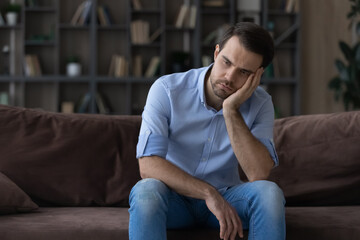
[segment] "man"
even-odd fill
[[[142,180],[134,186],[130,195],[130,214],[129,233],[130,239],[137,240],[154,239],[159,240],[166,239],[166,229],[188,228],[196,226],[220,228],[220,239],[235,239],[236,235],[243,237],[243,229],[249,229],[249,239],[285,239],[284,196],[276,184],[265,180],[273,167],[279,164],[272,140],[274,116],[273,104],[270,97],[259,85],[264,69],[272,60],[274,53],[273,40],[266,30],[253,23],[238,23],[227,31],[222,40],[216,47],[214,53],[214,63],[209,67],[191,70],[184,73],[177,73],[161,77],[151,87],[143,114],[143,119],[137,149]],[[242,168],[250,182],[244,183],[239,179],[238,164]]]

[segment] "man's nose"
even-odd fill
[[[228,69],[225,76],[226,78],[229,82],[233,82],[235,79],[235,69],[231,68],[232,69]]]

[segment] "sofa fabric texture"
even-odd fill
[[[0,240],[20,239],[77,239],[128,239],[128,196],[133,185],[140,179],[138,162],[135,157],[136,147],[141,121],[141,116],[116,116],[81,114],[64,114],[0,105],[0,213]],[[360,234],[360,147],[360,111],[290,117],[276,120],[274,128],[274,140],[281,165],[273,169],[269,179],[275,182],[283,189],[286,200],[287,239],[294,240],[306,239],[327,240],[343,239],[356,240]],[[215,229],[196,229],[168,230],[168,240],[188,239],[201,239],[212,240],[219,239],[219,231]],[[9,201],[12,207],[7,209]]]

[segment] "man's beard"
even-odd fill
[[[216,96],[223,100],[225,100],[229,95],[230,97],[231,93],[229,93],[218,87],[219,82],[220,84],[226,82],[226,80],[213,80],[210,76],[210,81],[213,92]]]

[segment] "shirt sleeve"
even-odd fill
[[[271,97],[269,97],[264,103],[260,109],[257,116],[256,117],[253,125],[251,131],[254,136],[267,148],[274,162],[274,166],[278,166],[279,162],[275,147],[273,140],[274,115],[274,109]]]
[[[142,114],[142,122],[139,135],[137,147],[137,158],[156,155],[165,158],[167,153],[168,145],[168,134],[170,114],[170,103],[168,95],[165,87],[159,78],[152,86],[149,91],[146,103],[144,110]]]

